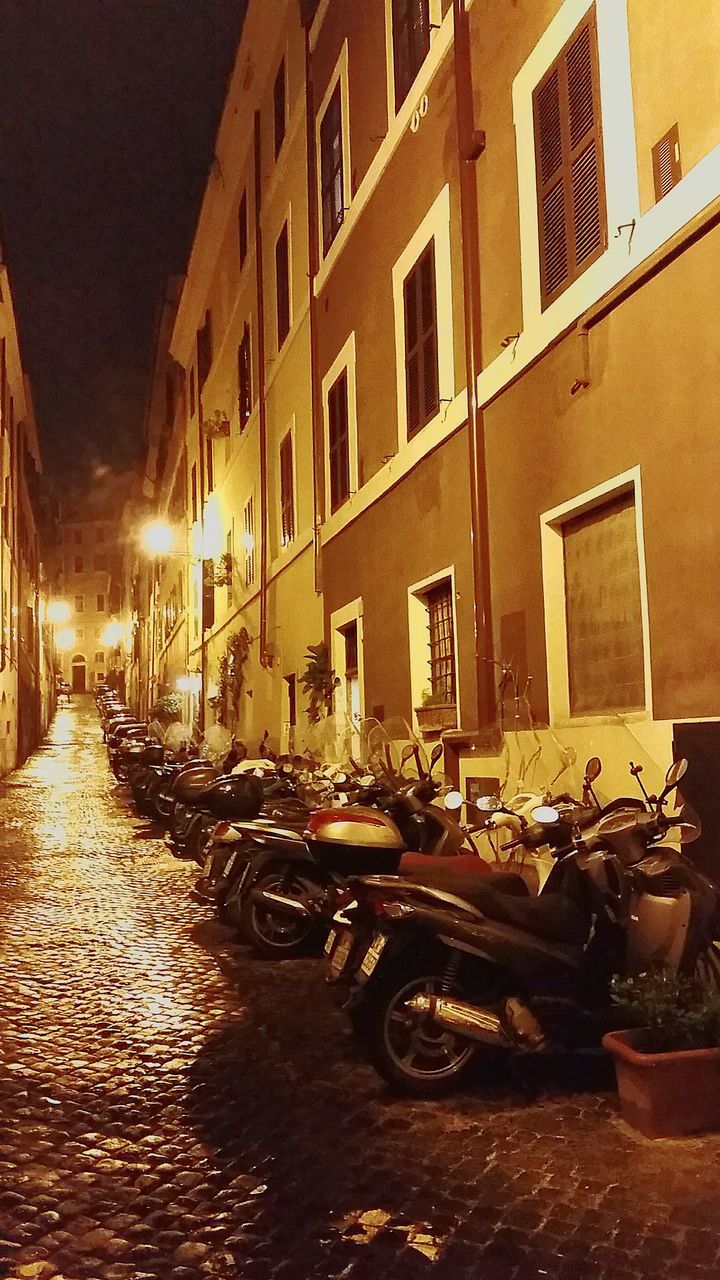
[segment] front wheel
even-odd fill
[[[238,923],[244,939],[262,956],[269,958],[291,958],[307,953],[318,929],[315,920],[300,916],[296,917],[264,906],[259,895],[264,891],[273,892],[302,901],[318,891],[318,885],[296,871],[280,867],[262,874],[246,887],[241,897]]]
[[[439,1096],[458,1086],[468,1076],[478,1047],[464,1038],[412,1013],[408,1007],[411,1000],[419,994],[442,994],[442,960],[414,957],[388,971],[368,993],[357,1029],[365,1045],[372,1064],[385,1081],[396,1089],[426,1097]],[[456,986],[454,994],[460,994]]]

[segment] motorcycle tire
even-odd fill
[[[373,984],[353,1020],[356,1033],[362,1041],[372,1065],[381,1077],[396,1091],[428,1098],[439,1097],[459,1087],[467,1078],[473,1067],[479,1046],[459,1036],[417,1020],[409,1013],[403,1014],[403,1007],[414,996],[422,992],[441,994],[443,963],[441,955],[428,954],[405,955]],[[453,994],[460,995],[460,990],[455,986]]]
[[[309,878],[282,866],[264,871],[244,889],[239,899],[238,926],[243,939],[251,945],[257,954],[265,958],[295,958],[310,952],[318,934],[317,922],[313,920],[297,919],[265,909],[254,900],[252,890],[276,890],[292,896],[311,893],[319,887]]]

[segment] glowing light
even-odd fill
[[[121,644],[126,632],[124,625],[113,618],[106,626],[103,631],[100,638],[102,645],[108,648],[115,648]]]
[[[60,600],[49,601],[47,608],[47,617],[48,621],[54,624],[65,625],[69,622],[72,614],[72,610],[71,606],[68,602]]]
[[[141,539],[144,549],[151,554],[159,556],[170,554],[173,550],[175,542],[175,533],[173,529],[166,521],[156,520],[147,524],[142,532]]]
[[[186,693],[200,693],[202,681],[200,672],[194,672],[177,678],[176,685],[178,691]]]
[[[202,535],[203,557],[206,561],[210,559],[218,560],[224,550],[224,535],[220,507],[215,495],[211,494],[206,501],[203,516],[203,531]]]
[[[76,633],[74,629],[70,628],[66,628],[58,632],[55,639],[56,647],[60,650],[67,651],[76,647]]]

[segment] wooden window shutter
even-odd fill
[[[238,402],[240,430],[242,431],[246,425],[252,412],[252,376],[249,326],[245,324],[242,338],[238,351]]]
[[[292,435],[288,432],[281,443],[280,452],[280,493],[281,515],[281,542],[284,547],[295,539],[295,513]]]
[[[607,240],[596,30],[593,10],[562,51],[533,94],[539,227],[542,305],[544,309],[572,283],[605,249]]]
[[[330,509],[333,513],[348,499],[350,491],[349,429],[348,418],[348,391],[347,372],[344,370],[330,389],[328,400],[329,447],[330,497]]]
[[[285,60],[283,59],[280,64],[276,77],[274,88],[274,147],[276,160],[279,155],[284,140],[286,129],[286,73]]]
[[[244,191],[240,202],[238,214],[239,256],[241,270],[246,260],[248,249],[248,215],[247,192]]]
[[[676,123],[655,145],[652,149],[652,156],[654,185],[656,201],[662,199],[682,178],[678,125]]]
[[[289,251],[288,228],[286,222],[276,244],[276,292],[277,314],[277,330],[278,350],[281,348],[289,332],[290,326],[289,258]]]
[[[439,386],[435,263],[434,242],[432,240],[404,283],[407,424],[408,436],[412,437],[439,412]]]

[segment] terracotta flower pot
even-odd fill
[[[603,1038],[603,1046],[614,1058],[622,1117],[634,1128],[650,1138],[679,1136],[720,1129],[720,1048],[700,1049],[659,1053],[642,1051],[642,1045],[648,1033],[638,1029],[608,1033]]]
[[[424,732],[440,732],[446,729],[457,727],[457,706],[453,703],[433,704],[415,708],[419,727]]]

